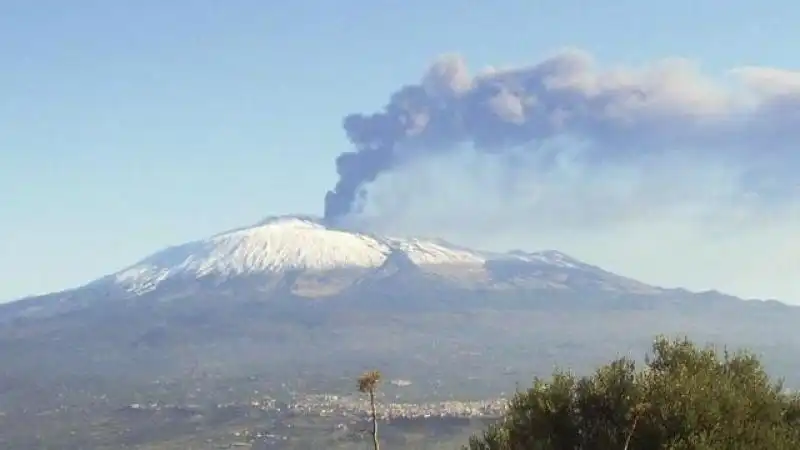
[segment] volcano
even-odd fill
[[[315,217],[294,215],[267,218],[253,225],[164,249],[82,286],[0,305],[0,409],[21,420],[63,407],[64,398],[100,415],[141,399],[180,398],[191,404],[200,393],[222,399],[237,389],[286,389],[299,383],[311,390],[331,385],[352,391],[352,377],[363,369],[378,368],[393,378],[411,380],[420,392],[473,396],[506,391],[557,364],[580,371],[622,354],[643,355],[656,334],[688,336],[697,341],[746,347],[762,354],[775,373],[786,376],[788,384],[800,385],[800,365],[787,356],[800,351],[800,337],[796,332],[800,308],[773,301],[744,300],[716,292],[691,292],[683,289],[652,286],[603,269],[555,250],[495,252],[467,248],[438,239],[384,236],[334,227]]]

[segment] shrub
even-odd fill
[[[670,340],[658,337],[643,368],[638,371],[634,361],[623,357],[600,368],[591,376],[579,377],[565,371],[556,371],[550,380],[535,379],[532,388],[514,395],[504,418],[481,435],[472,437],[464,450],[738,450],[779,450],[800,448],[800,401],[796,395],[787,393],[780,382],[772,382],[758,358],[747,352],[719,352],[711,347],[700,348],[687,340]]]

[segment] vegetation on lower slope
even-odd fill
[[[632,360],[621,358],[599,368],[593,375],[581,377],[559,370],[548,380],[536,379],[531,388],[514,396],[504,419],[486,430],[482,435],[472,437],[464,450],[780,450],[797,449],[800,444],[800,397],[785,391],[780,382],[771,380],[758,358],[749,353],[720,351],[710,347],[701,348],[689,341],[657,338],[644,368],[638,369]]]

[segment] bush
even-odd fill
[[[504,419],[480,435],[472,437],[465,450],[735,450],[779,450],[800,448],[800,398],[784,390],[781,382],[772,382],[757,357],[745,352],[718,352],[712,347],[699,348],[687,340],[670,340],[660,337],[655,342],[642,370],[638,370],[633,360],[622,358],[600,368],[592,376],[580,377],[558,370],[548,382],[537,378],[529,390],[515,394]]]

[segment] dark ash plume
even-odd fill
[[[366,185],[404,161],[429,154],[450,151],[464,144],[489,152],[503,152],[508,149],[537,151],[540,143],[561,135],[592,143],[590,159],[604,160],[679,149],[746,151],[758,143],[764,156],[777,155],[800,141],[795,123],[800,119],[800,74],[776,69],[749,67],[731,70],[752,96],[734,95],[699,75],[692,64],[684,60],[667,60],[642,69],[598,70],[590,56],[580,51],[565,51],[530,67],[507,70],[487,70],[474,76],[469,73],[463,58],[448,55],[435,62],[418,84],[406,86],[393,94],[383,111],[373,114],[351,114],[344,119],[344,128],[355,149],[338,157],[336,162],[339,182],[325,197],[325,218],[332,221],[359,210],[365,201],[363,190]]]

